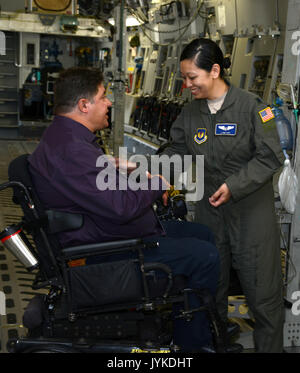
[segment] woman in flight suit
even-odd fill
[[[171,129],[171,145],[162,153],[170,155],[181,154],[204,155],[204,198],[197,202],[195,220],[210,227],[214,233],[221,260],[221,276],[219,282],[217,298],[218,309],[223,320],[227,322],[228,304],[228,293],[231,265],[236,271],[249,307],[255,319],[254,338],[256,352],[283,352],[283,301],[279,235],[274,206],[274,195],[272,181],[273,174],[282,166],[284,158],[279,141],[274,116],[270,108],[265,105],[260,98],[248,92],[233,86],[224,79],[224,68],[230,67],[230,61],[224,58],[221,50],[216,43],[208,39],[201,38],[193,41],[183,49],[180,59],[180,69],[186,87],[190,89],[194,100],[185,106]]]

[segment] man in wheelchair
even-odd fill
[[[115,179],[110,188],[99,188],[99,174],[105,169],[103,164],[99,165],[99,157],[105,156],[94,133],[108,126],[108,110],[112,104],[105,95],[102,75],[97,69],[71,68],[61,73],[55,88],[55,118],[44,133],[38,146],[32,155],[21,157],[11,163],[9,170],[10,180],[13,184],[15,201],[21,204],[25,215],[24,228],[32,234],[35,245],[32,249],[38,258],[40,271],[34,287],[50,286],[49,295],[32,299],[24,315],[24,324],[30,330],[27,337],[11,344],[11,351],[32,351],[51,348],[56,351],[130,351],[137,346],[143,350],[167,348],[171,351],[241,352],[241,345],[230,344],[226,334],[226,327],[220,323],[214,301],[219,269],[219,259],[213,236],[207,227],[183,221],[159,221],[152,208],[153,203],[160,198],[167,204],[168,183],[161,175],[149,175],[135,188],[129,187],[125,190],[119,186],[125,176],[115,168]],[[153,180],[157,182],[158,189],[151,190]],[[103,179],[107,184],[110,174]]]

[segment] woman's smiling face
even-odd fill
[[[189,88],[193,96],[198,99],[203,98],[210,98],[214,86],[214,82],[216,78],[216,73],[213,67],[210,73],[196,66],[193,60],[187,59],[181,61],[180,65],[181,75],[185,84],[187,88]],[[218,66],[217,64],[213,66]]]

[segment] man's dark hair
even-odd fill
[[[60,73],[59,78],[55,81],[54,98],[54,110],[55,114],[60,114],[67,113],[73,110],[81,98],[85,98],[91,101],[98,91],[99,85],[103,83],[103,75],[99,69],[95,68],[73,67]]]
[[[229,68],[231,64],[229,58],[224,58],[223,53],[219,46],[213,41],[209,39],[203,38],[199,38],[194,40],[187,45],[182,52],[180,58],[180,62],[186,59],[193,60],[195,64],[198,68],[206,70],[208,72],[210,72],[214,64],[218,64],[220,67],[220,77],[223,78],[225,74],[224,68],[225,69]]]

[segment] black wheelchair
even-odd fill
[[[39,295],[32,298],[23,315],[23,324],[27,329],[26,337],[8,341],[8,351],[25,353],[34,352],[110,352],[180,352],[180,348],[172,343],[172,306],[179,303],[182,307],[176,317],[190,321],[195,312],[206,311],[210,323],[215,351],[225,352],[226,340],[220,322],[213,297],[204,289],[191,289],[186,286],[185,276],[173,276],[171,269],[163,263],[145,263],[143,251],[153,249],[153,244],[146,243],[140,238],[62,248],[57,239],[58,232],[79,229],[84,218],[78,214],[73,214],[44,209],[34,189],[28,169],[28,155],[21,155],[10,163],[8,171],[9,181],[0,186],[0,190],[13,187],[13,202],[21,206],[24,215],[21,222],[7,228],[0,235],[1,241],[26,267],[29,271],[35,269],[36,276],[32,285],[33,289],[46,289],[45,295]],[[135,253],[135,257],[131,259],[104,260],[99,263],[86,265],[86,259],[96,255],[104,258],[117,257],[129,252]],[[194,309],[189,306],[189,295],[193,291],[201,301],[201,307]],[[156,276],[156,271],[162,271],[166,276]]]

